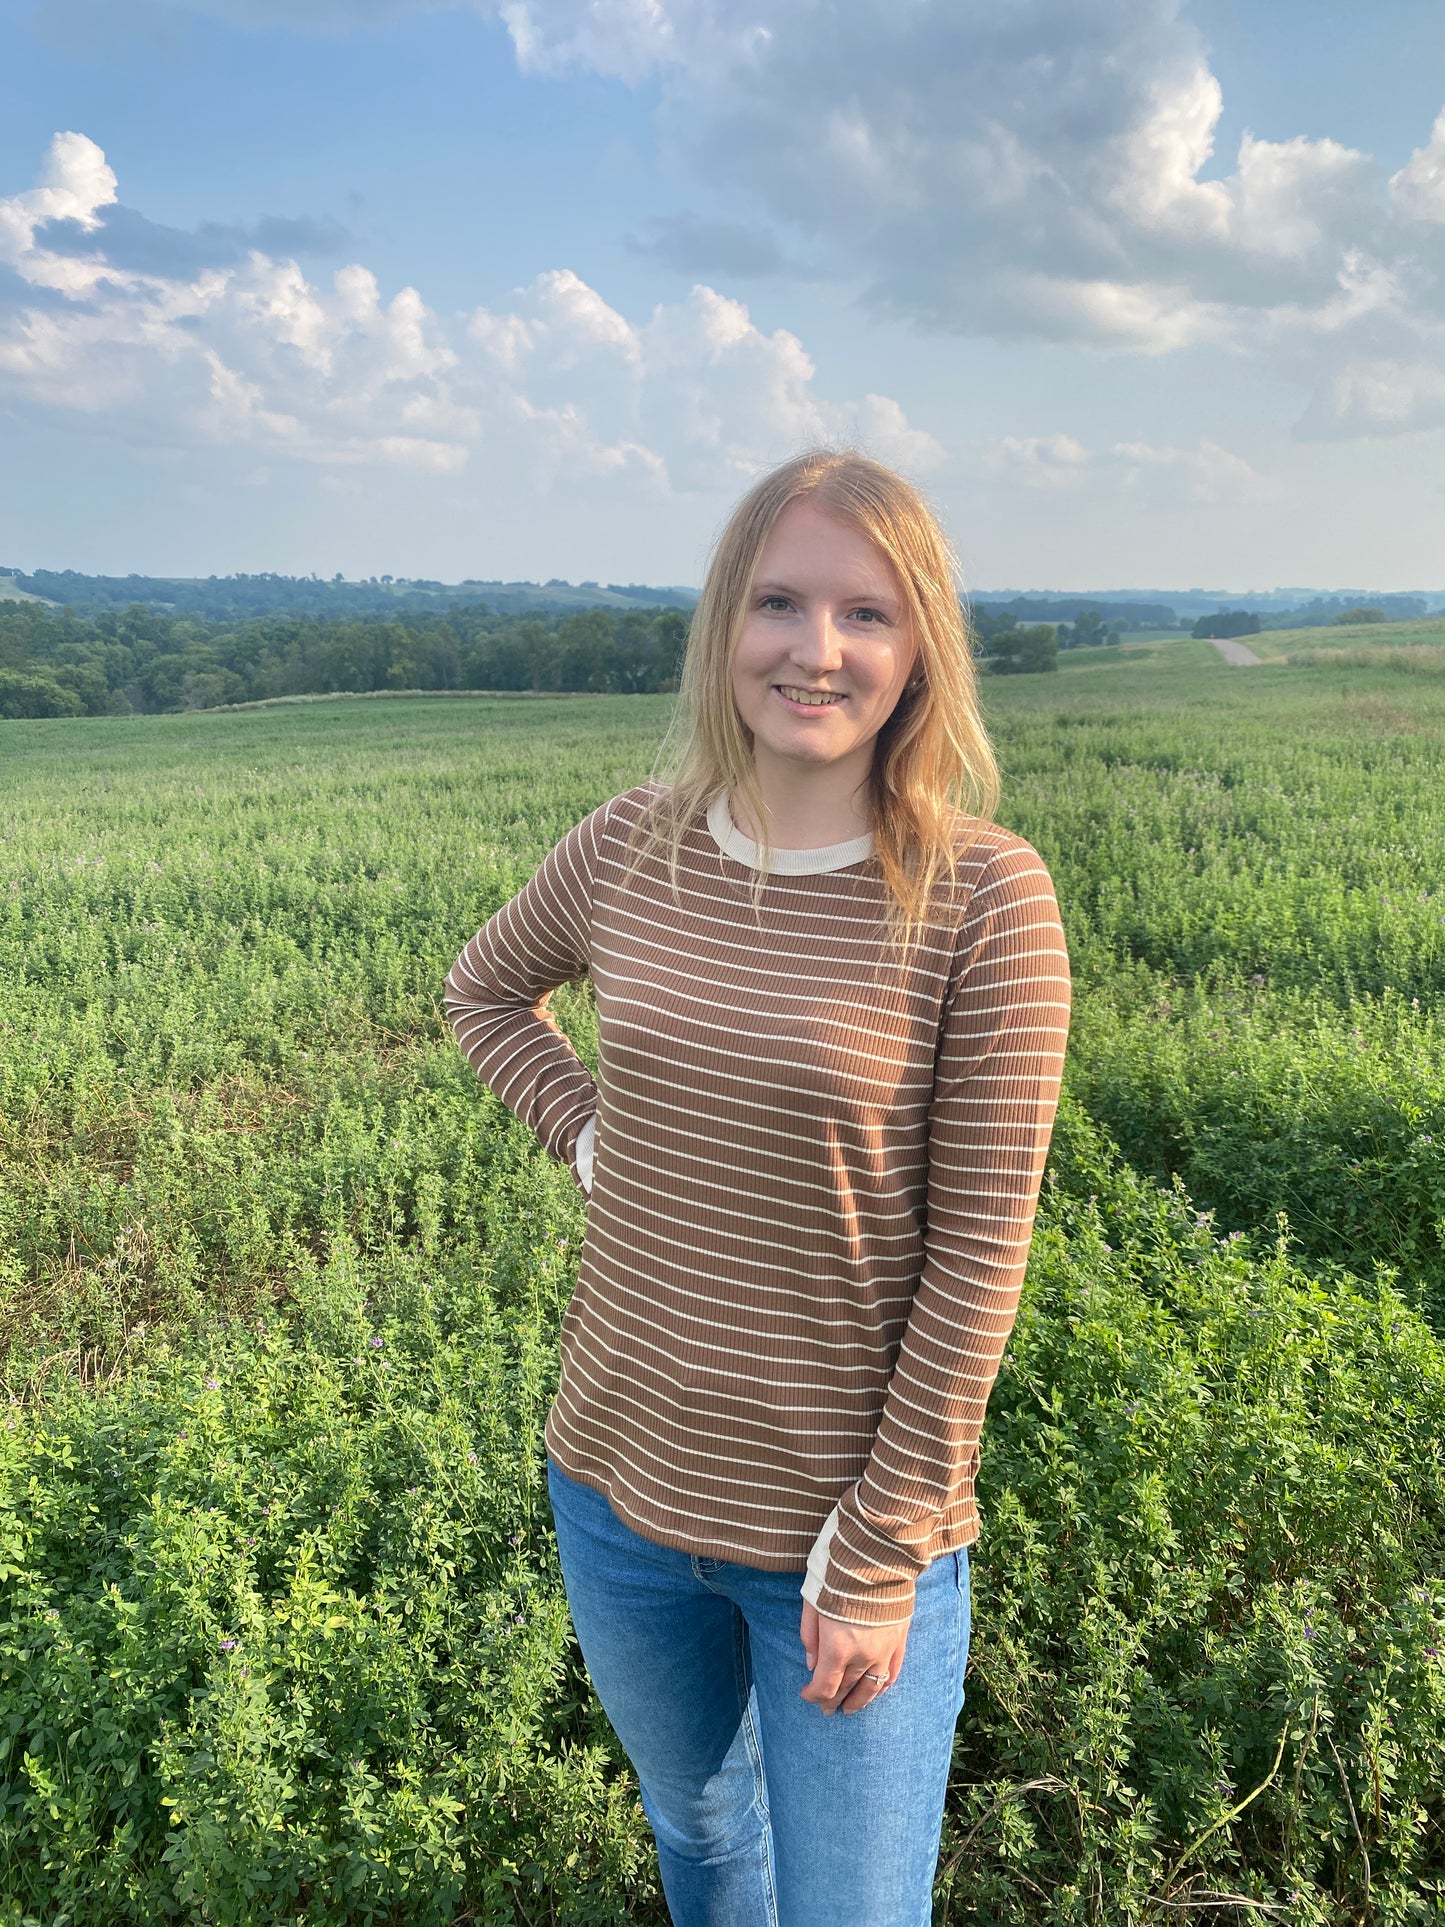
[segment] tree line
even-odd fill
[[[357,580],[265,572],[190,578],[88,575],[74,570],[26,570],[0,565],[0,576],[23,595],[86,613],[125,610],[139,603],[161,612],[228,624],[254,617],[311,615],[334,619],[444,612],[454,606],[484,604],[495,612],[507,614],[564,613],[594,607],[608,607],[623,613],[632,608],[691,607],[696,595],[689,589],[589,581],[576,585],[555,577],[546,583],[469,579],[456,584],[385,574]]]
[[[0,717],[28,717],[177,712],[289,695],[376,692],[394,689],[644,693],[674,689],[689,622],[679,609],[586,610],[571,614],[504,615],[483,604],[387,619],[324,620],[308,616],[268,617],[227,624],[157,611],[140,604],[90,613],[0,602]]]
[[[411,611],[389,618],[324,619],[306,614],[217,622],[134,604],[122,609],[81,610],[0,601],[0,719],[174,713],[282,696],[409,689],[660,694],[675,690],[690,616],[678,608],[506,614],[480,603],[439,612]],[[1117,631],[1083,613],[1073,625],[1019,625],[1006,613],[981,610],[971,616],[976,652],[994,673],[1036,673],[1056,668],[1058,647],[1117,640]]]

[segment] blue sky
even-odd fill
[[[524,0],[493,7],[364,0],[53,0],[10,8],[0,32],[0,564],[203,573],[250,569],[696,582],[711,534],[750,473],[810,439],[852,437],[918,476],[944,513],[973,587],[1442,587],[1445,556],[1445,10],[1419,0],[1364,5],[1133,0]]]

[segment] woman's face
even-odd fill
[[[779,515],[760,556],[731,667],[732,690],[738,713],[753,735],[755,760],[761,769],[770,758],[797,768],[856,763],[860,784],[871,767],[874,738],[894,709],[919,655],[899,581],[889,560],[861,533],[803,499],[790,503]]]

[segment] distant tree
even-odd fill
[[[1041,624],[1024,628],[1010,628],[994,636],[991,641],[988,667],[991,673],[1040,673],[1056,670],[1058,649],[1053,625]]]
[[[0,717],[12,720],[50,718],[79,715],[84,712],[80,696],[49,678],[0,669]]]
[[[1243,610],[1218,612],[1199,618],[1193,626],[1192,635],[1197,639],[1226,639],[1261,633],[1259,615]]]
[[[1335,625],[1370,625],[1384,623],[1387,619],[1385,612],[1380,606],[1350,607],[1334,617]]]
[[[60,686],[73,692],[79,700],[85,713],[95,715],[107,713],[109,692],[103,667],[93,661],[62,662],[54,668],[54,679]]]
[[[1103,619],[1097,611],[1089,609],[1080,610],[1074,622],[1072,643],[1074,647],[1098,646],[1110,639],[1106,634]]]
[[[187,671],[180,681],[180,707],[185,710],[210,708],[247,699],[245,685],[238,676],[224,669]]]

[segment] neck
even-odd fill
[[[755,767],[763,804],[768,842],[776,849],[822,849],[869,833],[873,828],[869,781],[873,749],[871,742],[863,746],[863,754],[820,767],[799,766],[764,755],[755,756]],[[731,802],[738,828],[757,842],[763,827],[752,821],[742,798],[734,798]]]

